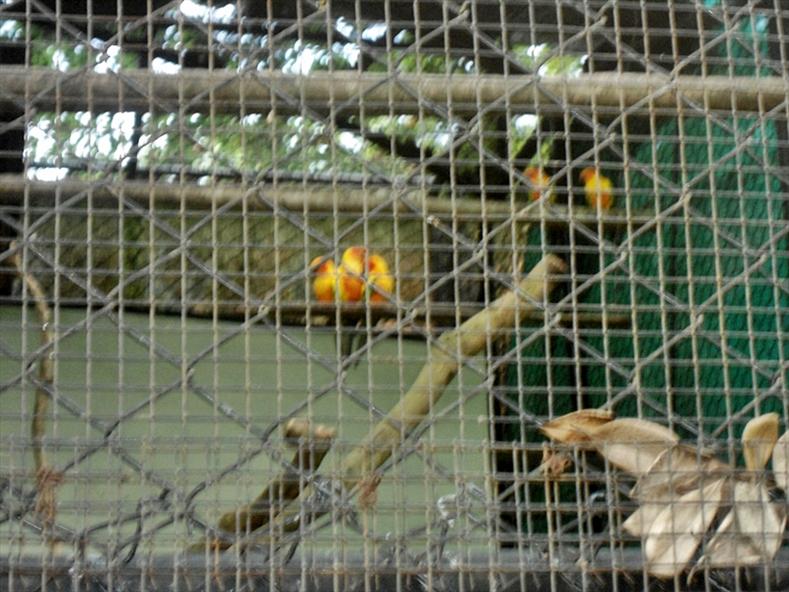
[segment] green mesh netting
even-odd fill
[[[787,240],[779,234],[785,225],[780,180],[770,174],[770,167],[779,165],[775,122],[747,113],[712,119],[688,105],[682,118],[661,121],[655,141],[639,145],[632,158],[675,189],[690,181],[691,198],[686,207],[658,216],[661,221],[634,241],[625,262],[579,296],[579,304],[598,305],[604,300],[609,311],[636,311],[636,326],[612,327],[604,339],[599,326],[581,332],[577,337],[597,354],[580,350],[581,365],[574,363],[575,348],[570,339],[554,335],[522,349],[523,364],[509,368],[507,382],[513,402],[535,416],[561,415],[580,406],[596,408],[630,386],[639,385],[615,403],[618,415],[666,416],[668,412],[689,418],[708,434],[738,435],[743,424],[755,412],[777,411],[785,416],[783,392],[772,389],[789,352],[789,298]],[[747,20],[720,48],[720,56],[729,56],[729,63],[708,69],[709,74],[757,75],[753,47],[766,54],[766,18]],[[653,179],[631,167],[615,181],[617,187],[630,187],[631,208],[638,209],[665,211],[681,197],[679,189],[655,191]],[[591,274],[600,270],[598,255],[575,255],[579,273]],[[539,259],[540,228],[530,231],[528,267]],[[613,246],[628,240],[625,231],[605,235]],[[513,440],[524,437],[516,421],[510,431]],[[691,319],[702,312],[703,318],[691,332]],[[728,424],[721,420],[739,412],[742,417]],[[620,253],[607,253],[605,263],[612,263]],[[544,364],[546,349],[550,349],[551,364]]]

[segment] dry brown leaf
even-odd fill
[[[699,567],[705,566],[713,567],[718,566],[751,565],[758,551],[750,546],[750,540],[741,538],[739,534],[735,512],[731,510],[725,516],[715,534],[707,546],[705,555],[701,557],[697,565]]]
[[[777,486],[787,492],[789,492],[789,430],[780,437],[775,446],[772,453],[773,470]]]
[[[704,476],[707,483],[711,474],[718,474],[728,472],[726,466],[717,459],[707,454],[700,453],[695,447],[679,444],[666,450],[657,457],[655,461],[641,477],[631,492],[629,496],[642,502],[662,500],[667,501],[698,487],[701,480]]]
[[[660,454],[670,447],[678,443],[679,439],[674,432],[656,423],[635,418],[612,419],[613,415],[606,411],[598,410],[581,410],[555,419],[543,425],[541,429],[548,437],[563,443],[588,444],[609,460],[612,464],[637,475],[644,473]]]
[[[743,535],[750,537],[764,559],[772,559],[780,548],[785,526],[785,513],[782,507],[777,504],[771,503],[768,491],[764,485],[750,482],[738,482],[735,486],[734,501],[738,524]]]
[[[640,478],[630,493],[630,497],[641,502],[639,507],[623,524],[623,528],[634,536],[647,536],[655,520],[668,503],[697,488],[704,482],[726,474],[728,470],[720,461],[706,454],[701,454],[695,448],[680,444],[664,451]]]
[[[549,449],[547,443],[543,449],[542,466],[544,475],[550,479],[558,477],[569,467],[572,462],[572,460],[568,454]]]
[[[760,471],[765,468],[778,438],[779,417],[777,413],[768,413],[751,419],[746,425],[742,434],[743,452],[746,467],[752,471]]]
[[[666,501],[660,502],[645,502],[640,504],[639,508],[632,513],[622,524],[622,528],[627,532],[633,536],[640,537],[645,537],[649,534],[650,530],[656,519],[666,507]]]
[[[633,418],[622,418],[597,426],[592,433],[592,440],[598,452],[606,458],[611,463],[639,477],[648,470],[659,456],[679,442],[679,437],[672,431],[658,424],[644,420]]]
[[[612,421],[615,416],[613,412],[607,410],[593,409],[585,409],[570,413],[546,422],[541,428],[542,432],[551,439],[563,443],[576,443],[589,442],[590,432],[600,425]]]
[[[693,556],[703,536],[716,516],[721,504],[725,479],[716,479],[703,487],[690,492],[669,503],[656,517],[650,529],[644,548],[648,572],[658,577],[673,577],[681,572]]]
[[[781,546],[785,522],[784,512],[778,505],[770,503],[768,492],[762,484],[756,484],[750,481],[739,481],[734,484],[733,492],[733,508],[726,516],[715,534],[707,546],[706,553],[699,561],[699,566],[720,567],[742,566],[763,563],[772,559]]]

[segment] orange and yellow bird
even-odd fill
[[[318,302],[335,302],[335,292],[338,281],[337,267],[332,259],[322,261],[323,257],[316,257],[311,262],[310,267],[314,275],[312,286],[315,297]]]
[[[335,298],[341,303],[362,302],[367,297],[373,302],[384,302],[394,289],[394,279],[390,272],[388,264],[382,256],[368,253],[366,248],[359,246],[351,246],[343,252],[339,266],[336,266],[332,260],[321,261],[321,257],[314,259],[311,265],[314,274],[313,289],[316,299],[320,302],[334,302]],[[340,343],[340,354],[346,359],[354,350],[354,333],[341,330],[348,324],[341,314],[339,319]],[[361,335],[361,342],[356,348],[363,347],[368,332],[362,330],[362,320],[356,324],[355,333]]]
[[[611,180],[596,169],[592,167],[585,167],[580,174],[580,178],[584,183],[584,187],[586,203],[592,208],[606,210],[610,209],[613,204],[613,184]]]
[[[543,195],[547,195],[547,201],[552,203],[555,198],[554,192],[550,182],[550,176],[546,174],[543,168],[530,165],[524,169],[524,176],[530,181],[531,187],[528,196],[530,201],[538,201]]]
[[[368,259],[367,268],[368,272],[367,276],[369,297],[371,302],[383,302],[394,292],[394,278],[391,274],[387,261],[381,255],[371,254]]]
[[[367,263],[367,251],[364,247],[354,246],[346,249],[342,254],[339,271],[339,294],[341,302],[358,302],[364,300],[365,288],[365,267]]]

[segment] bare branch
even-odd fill
[[[271,481],[250,504],[223,514],[218,521],[218,530],[233,537],[238,537],[261,528],[282,512],[289,503],[298,498],[303,488],[304,477],[317,469],[329,451],[336,433],[335,429],[321,424],[313,425],[306,419],[292,419],[285,424],[283,432],[286,442],[296,447],[296,452],[291,463],[294,468],[288,468]],[[225,540],[216,538],[207,540],[210,548],[221,551],[227,549],[233,544],[229,538]],[[205,548],[206,540],[191,545],[190,550],[199,552]]]
[[[39,360],[38,385],[35,391],[34,408],[31,423],[31,438],[38,493],[36,504],[36,511],[46,528],[54,523],[56,512],[55,488],[62,480],[62,476],[55,472],[48,464],[43,445],[43,440],[46,430],[45,420],[49,402],[49,396],[44,385],[53,385],[53,364],[49,352],[49,346],[55,337],[51,327],[51,313],[44,290],[36,278],[24,269],[21,255],[15,242],[11,243],[12,261],[20,277],[33,298],[40,327],[40,339],[43,353]]]
[[[460,365],[459,358],[473,356],[482,351],[490,339],[502,331],[511,329],[521,315],[535,308],[529,300],[541,301],[555,286],[555,274],[566,269],[565,262],[553,255],[546,255],[519,285],[519,290],[528,298],[523,300],[521,294],[511,291],[507,292],[486,308],[465,322],[455,330],[444,333],[439,339],[437,345],[430,350],[429,358],[407,393],[403,397],[375,427],[365,439],[344,458],[342,472],[345,486],[350,489],[385,462],[396,448],[423,420],[437,402],[457,372]]]

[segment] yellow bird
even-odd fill
[[[585,198],[588,206],[597,210],[598,206],[603,210],[609,210],[613,204],[613,183],[609,178],[603,175],[596,169],[592,167],[585,167],[580,174],[580,178],[584,182]]]
[[[367,254],[365,247],[354,246],[346,249],[343,253],[340,264],[339,273],[339,293],[341,302],[358,302],[363,300],[365,289],[365,277],[364,277]]]
[[[547,201],[551,203],[555,200],[554,192],[550,182],[550,176],[546,174],[543,168],[530,165],[524,169],[524,174],[531,183],[531,188],[528,195],[530,201],[538,201],[542,196],[547,194]]]
[[[387,261],[381,255],[371,254],[368,259],[368,286],[367,288],[371,302],[384,302],[387,298],[394,290],[394,278],[391,274]]]
[[[321,261],[323,257],[317,257],[312,260],[310,266],[315,276],[312,285],[314,296],[318,302],[334,302],[335,298],[335,292],[338,282],[338,277],[337,268],[333,260],[329,260]]]

